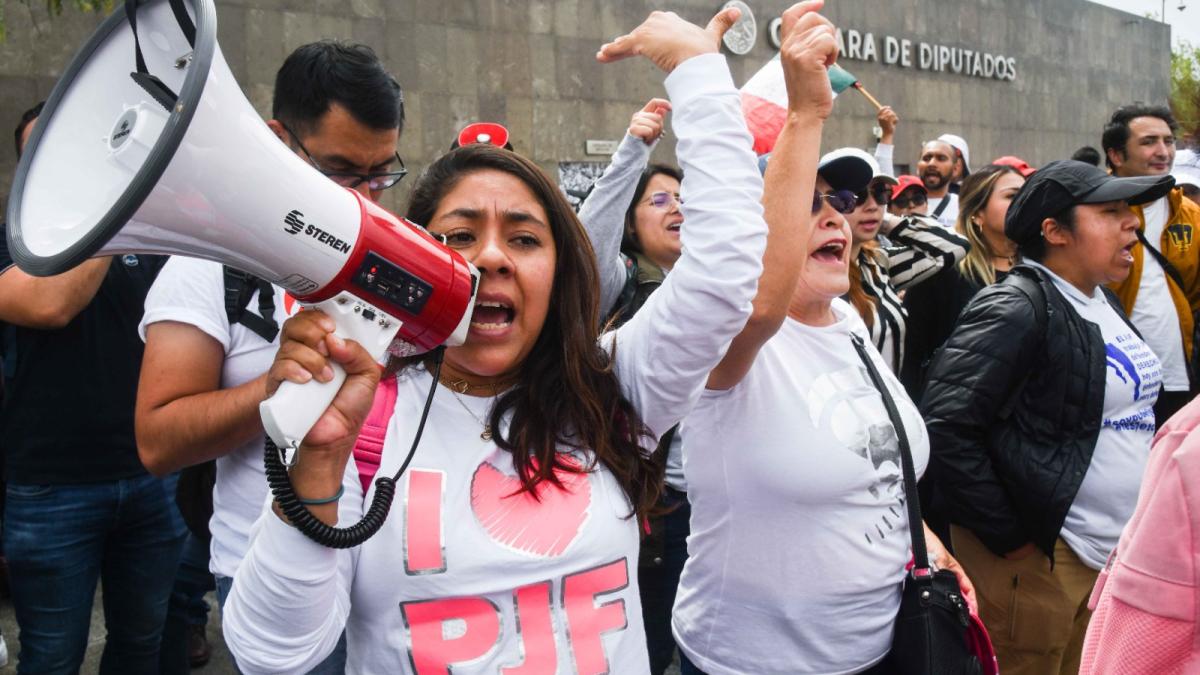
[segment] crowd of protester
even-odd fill
[[[1115,110],[1094,147],[1037,168],[1012,155],[973,165],[967,140],[949,132],[914,148],[916,175],[894,175],[896,111],[883,106],[875,151],[844,147],[821,155],[822,129],[834,106],[826,69],[837,59],[835,29],[809,0],[783,14],[781,57],[789,115],[771,153],[757,158],[719,42],[738,14],[724,9],[704,28],[660,12],[598,51],[602,64],[643,56],[663,71],[666,94],[636,111],[609,165],[576,214],[554,182],[512,144],[456,143],[416,178],[405,216],[438,235],[482,272],[471,331],[464,345],[378,364],[317,310],[289,315],[284,290],[213,261],[138,255],[92,259],[57,277],[27,275],[0,242],[0,319],[4,324],[2,549],[16,615],[18,673],[77,673],[84,658],[96,584],[101,583],[106,628],[101,673],[184,673],[209,661],[207,592],[215,591],[235,669],[248,673],[498,672],[663,673],[677,658],[684,673],[900,673],[893,637],[911,560],[954,573],[964,610],[984,625],[1003,673],[1185,673],[1200,670],[1200,504],[1192,483],[1200,467],[1200,359],[1195,312],[1200,311],[1199,166],[1196,150],[1176,150],[1176,123],[1167,107],[1133,104]],[[278,69],[269,128],[289,148],[330,179],[374,201],[406,174],[395,148],[406,122],[401,88],[368,46],[324,40],[299,47]],[[349,377],[299,451],[289,479],[310,512],[328,525],[356,523],[376,491],[370,477],[395,472],[413,435],[425,429],[390,516],[376,535],[353,549],[331,550],[301,535],[271,501],[262,460],[265,437],[257,406],[284,382],[329,381],[335,362]],[[357,461],[363,423],[379,428],[377,468]],[[650,162],[668,123],[677,139],[674,163]],[[14,136],[18,156],[37,122],[40,105],[21,118]]]

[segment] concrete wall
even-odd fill
[[[375,48],[404,87],[409,119],[398,149],[414,172],[447,148],[456,131],[470,121],[493,120],[508,124],[516,147],[553,172],[561,161],[605,161],[584,153],[584,139],[619,139],[631,114],[649,97],[662,94],[660,74],[646,61],[601,66],[593,60],[598,44],[635,26],[651,8],[671,9],[694,21],[705,21],[719,6],[719,0],[382,0],[219,0],[219,44],[250,101],[262,112],[268,112],[274,73],[286,55],[298,45],[326,36],[362,41]],[[1099,132],[1112,107],[1133,100],[1165,102],[1168,93],[1169,31],[1165,26],[1081,0],[837,0],[826,12],[838,24],[855,30],[1006,54],[1017,59],[1019,75],[1013,83],[850,60],[844,63],[881,100],[895,107],[903,119],[898,135],[897,163],[914,163],[921,140],[949,131],[968,138],[976,164],[1001,154],[1018,154],[1037,164],[1068,155],[1081,144],[1099,145]],[[51,20],[39,1],[3,0],[9,38],[0,48],[0,120],[6,141],[0,153],[0,194],[5,204],[15,162],[8,134],[23,109],[48,95],[58,74],[102,17],[69,9]],[[826,133],[826,147],[873,145],[874,109],[858,94],[848,91],[838,102]],[[736,81],[742,83],[774,53],[766,37],[769,22],[791,3],[782,0],[748,1],[758,17],[759,38],[748,56],[729,56]],[[385,200],[385,207],[402,208],[411,176]],[[674,144],[668,139],[658,151],[662,159],[670,158]],[[63,190],[70,195],[70,169]]]

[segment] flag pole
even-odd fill
[[[881,110],[883,106],[880,102],[863,87],[861,83],[856,81],[852,86],[862,94],[869,102],[875,106],[877,110]]]

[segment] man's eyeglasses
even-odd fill
[[[857,207],[855,193],[848,190],[838,190],[828,193],[815,192],[812,205],[812,214],[816,214],[821,210],[823,201],[827,201],[832,208],[839,213],[846,214],[853,213]]]
[[[288,126],[281,123],[283,127],[299,147],[312,167],[338,185],[348,188],[353,189],[366,182],[370,191],[378,192],[390,188],[397,184],[407,173],[404,163],[397,151],[394,156],[394,160],[399,166],[398,170],[364,174],[342,171],[329,171],[320,166],[305,147],[298,137]]]
[[[663,209],[667,209],[676,204],[681,206],[683,202],[678,193],[674,193],[662,191],[658,191],[651,194],[645,201],[656,208]]]
[[[905,209],[913,207],[920,207],[927,204],[927,197],[925,193],[917,192],[907,197],[900,197],[892,201],[891,205],[901,209]]]
[[[891,200],[891,186],[883,182],[877,182],[869,185],[865,188],[855,194],[855,200],[858,207],[862,206],[867,202],[868,198],[874,198],[877,204],[886,207]]]

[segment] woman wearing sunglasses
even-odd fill
[[[910,215],[927,215],[928,199],[927,190],[919,177],[912,175],[900,175],[892,189],[891,201],[888,205],[888,212],[893,215],[902,217]]]
[[[850,289],[847,298],[870,330],[871,339],[892,371],[899,374],[904,360],[906,314],[900,297],[905,290],[931,278],[945,267],[951,267],[967,253],[967,241],[940,226],[936,221],[913,214],[902,219],[885,212],[896,179],[880,174],[875,158],[856,148],[843,148],[826,154],[821,165],[831,167],[848,162],[867,164],[873,174],[870,183],[860,190],[831,198],[830,204],[845,216],[852,234],[850,265]],[[878,239],[880,233],[887,237],[888,243],[882,246]]]
[[[819,159],[804,141],[820,134],[822,125],[808,122],[793,109],[775,147],[764,176],[764,215],[772,225],[755,309],[768,297],[781,309],[777,321],[742,332],[733,344],[753,347],[724,362],[711,375],[699,402],[681,425],[684,466],[692,509],[689,551],[675,606],[672,626],[682,654],[682,674],[885,673],[911,543],[901,468],[899,433],[905,433],[918,475],[928,460],[928,439],[916,408],[869,341],[869,334],[843,296],[848,290],[852,235],[844,215],[855,210],[855,196],[872,182],[872,166],[856,155]],[[790,32],[780,51],[786,78],[813,70],[810,82],[826,81],[825,68],[838,53],[832,27],[825,22],[806,33]],[[832,106],[829,87],[788,88],[805,92],[801,110],[816,108],[824,121]],[[894,424],[865,366],[865,357],[878,370],[903,424]],[[926,535],[935,560],[943,568],[958,568],[935,537]]]

